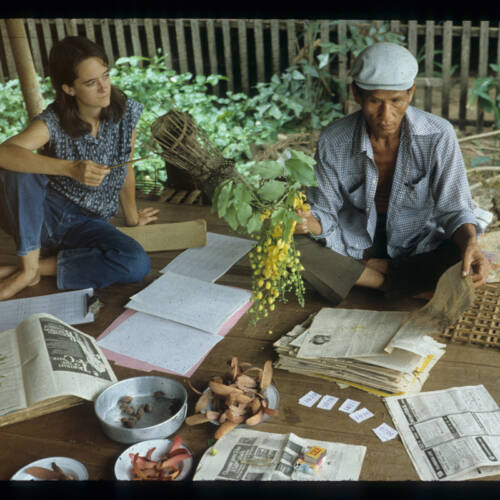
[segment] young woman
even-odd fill
[[[138,243],[118,230],[107,221],[117,212],[119,201],[128,226],[144,225],[157,220],[158,211],[151,208],[137,211],[135,196],[135,178],[132,166],[108,168],[126,162],[133,157],[136,128],[143,106],[131,99],[110,83],[107,56],[99,46],[83,37],[67,37],[53,46],[49,58],[49,71],[56,98],[25,130],[0,145],[0,224],[15,240],[20,266],[0,266],[0,300],[8,299],[26,287],[36,285],[43,274],[56,276],[58,289],[102,288],[115,283],[139,282],[150,271],[149,257]],[[50,256],[41,256],[41,248],[49,252]]]

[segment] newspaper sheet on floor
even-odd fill
[[[301,438],[292,433],[286,434],[269,433],[243,428],[237,428],[228,433],[216,442],[216,454],[212,455],[212,447],[208,448],[202,457],[192,480],[207,480],[290,481],[294,480],[303,481],[327,481],[358,480],[366,451],[366,447],[362,446],[314,440]],[[314,476],[294,469],[294,463],[305,447],[314,445],[320,446],[326,449],[326,455],[319,470]]]
[[[409,455],[421,480],[463,480],[500,474],[500,408],[483,385],[458,387],[442,390],[421,393],[417,395],[385,398],[384,401]]]

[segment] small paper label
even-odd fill
[[[358,423],[362,422],[372,417],[373,417],[374,414],[366,408],[361,409],[351,413],[349,417]]]
[[[299,404],[309,407],[312,407],[321,397],[321,395],[313,391],[309,391],[308,393],[303,396],[299,399]]]
[[[374,433],[378,436],[380,440],[384,442],[390,440],[394,438],[398,435],[398,432],[394,429],[385,423],[380,424],[377,428],[372,429]]]
[[[329,395],[324,395],[317,405],[317,409],[318,408],[326,410],[331,410],[339,399],[339,398]]]
[[[346,399],[343,403],[338,409],[338,410],[346,413],[350,413],[354,411],[358,406],[361,402],[349,399]]]

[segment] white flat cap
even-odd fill
[[[415,78],[418,72],[418,64],[415,58],[409,50],[397,44],[386,42],[380,42],[372,45],[363,50],[358,56],[354,62],[351,72],[352,77],[357,86],[363,89],[368,90],[382,89],[383,90],[406,90],[412,87]]]

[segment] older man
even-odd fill
[[[462,273],[464,277],[470,274],[475,287],[480,287],[486,282],[488,264],[477,243],[476,236],[480,229],[474,214],[462,156],[452,125],[445,119],[409,106],[414,94],[418,65],[413,55],[404,47],[390,43],[377,43],[364,50],[355,60],[352,71],[354,98],[362,109],[329,125],[323,130],[318,143],[315,168],[318,184],[307,193],[312,211],[300,214],[303,222],[297,226],[296,232],[313,236],[296,236],[296,244],[302,252],[305,269],[304,278],[331,302],[339,303],[355,285],[382,290],[392,297],[432,293],[439,277],[448,267],[462,260]]]

